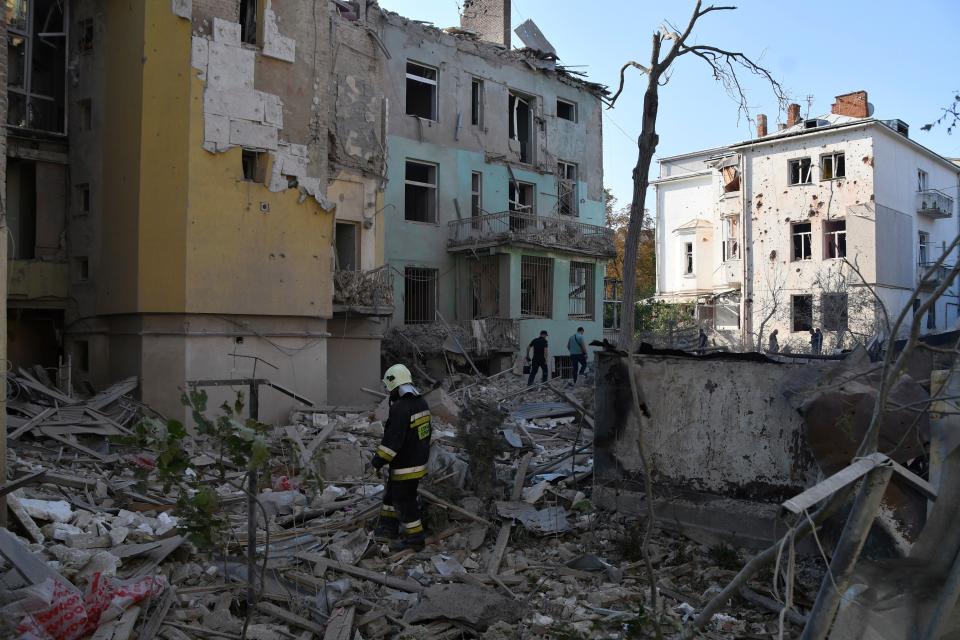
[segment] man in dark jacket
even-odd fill
[[[546,384],[548,376],[548,366],[547,364],[549,355],[548,332],[544,330],[541,330],[538,338],[533,339],[528,346],[526,356],[526,360],[530,365],[528,381],[528,386],[532,386],[536,377],[537,371],[542,368],[542,382]]]
[[[389,478],[386,485],[380,519],[375,533],[377,537],[395,540],[391,547],[395,550],[410,548],[421,550],[425,544],[424,528],[421,519],[418,498],[419,480],[427,474],[426,467],[430,454],[431,418],[428,404],[412,384],[411,374],[404,365],[398,364],[389,368],[385,374],[383,382],[389,393],[390,409],[382,440],[373,457],[372,464],[377,470],[389,464]]]

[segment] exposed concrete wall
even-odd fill
[[[361,387],[377,390],[382,388],[380,373],[381,365],[380,345],[386,321],[381,323],[372,319],[336,317],[328,322],[328,330],[331,336],[327,342],[329,370],[327,393],[327,402],[332,405],[351,406],[368,406],[375,400],[371,395],[361,391]]]
[[[0,25],[0,90],[0,142],[0,203],[0,300],[7,300],[7,256],[9,243],[7,225],[6,175],[7,132],[5,124],[7,120],[7,93],[5,89],[7,85],[7,29],[6,20],[1,20]],[[0,360],[7,361],[7,313],[6,306],[0,315]],[[0,381],[0,433],[6,434],[6,381],[4,376]],[[7,464],[6,437],[0,439],[0,477],[7,478]],[[7,520],[6,497],[0,497],[0,526],[6,526]]]
[[[735,497],[777,501],[805,489],[815,481],[818,471],[806,444],[803,420],[782,396],[783,383],[801,366],[719,359],[709,360],[663,356],[635,356],[632,364],[648,416],[639,416],[634,409],[625,358],[603,353],[597,357],[598,366],[595,447],[595,469],[601,481],[614,483],[642,477],[637,441],[642,432],[655,484]]]

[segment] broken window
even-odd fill
[[[92,128],[92,101],[89,99],[86,99],[78,101],[78,119],[80,131],[90,131]]]
[[[572,319],[594,319],[594,264],[571,261],[570,266],[569,289],[568,302],[569,300],[568,317]]]
[[[694,272],[694,242],[684,242],[684,253],[683,257],[684,261],[684,275],[692,275]]]
[[[918,234],[918,264],[922,267],[926,267],[931,263],[929,251],[929,233],[921,231]]]
[[[405,171],[405,205],[404,214],[407,221],[437,223],[437,165],[407,160]]]
[[[792,261],[804,261],[812,259],[812,231],[810,223],[796,223],[792,225],[792,240],[793,248]]]
[[[536,216],[535,199],[535,184],[516,181],[511,181],[509,186],[508,203],[510,215],[510,230],[514,231],[524,229],[532,223],[531,216]]]
[[[66,3],[62,0],[7,0],[6,5],[8,60],[8,104],[7,123],[12,126],[63,134],[66,130],[66,88],[67,38],[65,9]]]
[[[576,216],[578,212],[578,171],[577,165],[568,162],[558,161],[558,210],[561,215],[565,215]]]
[[[471,177],[471,208],[472,228],[479,229],[481,224],[480,220],[483,212],[482,207],[482,178],[483,176],[481,172],[472,172]]]
[[[519,147],[513,150],[519,153],[520,162],[533,163],[533,142],[534,138],[533,107],[533,98],[510,92],[508,106],[509,134],[510,140]]]
[[[739,259],[738,228],[738,224],[739,218],[735,216],[727,218],[723,220],[724,233],[724,238],[722,246],[722,259],[725,261]]]
[[[553,259],[533,256],[521,256],[521,316],[527,318],[552,318],[553,266]]]
[[[360,242],[359,224],[352,222],[337,222],[335,228],[336,270],[341,271],[352,271],[359,270]]]
[[[438,69],[412,62],[407,62],[406,83],[406,114],[434,121],[438,120],[437,113],[438,109],[437,104]]]
[[[821,156],[820,175],[820,180],[827,180],[840,179],[845,177],[845,158],[844,153],[834,153]]]
[[[45,162],[38,162],[11,157],[8,161],[6,183],[8,232],[10,240],[11,259],[58,258],[62,257],[65,226],[70,197],[66,175],[67,165]]]
[[[831,259],[844,258],[846,255],[846,224],[844,220],[824,221],[824,253],[826,258]]]
[[[847,328],[848,318],[848,293],[824,293],[822,296],[822,313],[823,329],[830,331],[842,331]]]
[[[603,302],[604,308],[603,326],[604,330],[619,331],[621,319],[622,301],[622,280],[611,278],[604,278],[604,298]]]
[[[404,324],[429,324],[435,322],[436,311],[438,270],[429,268],[406,267],[404,274]]]
[[[922,170],[918,169],[917,174],[917,181],[918,191],[924,192],[928,190],[929,180],[929,174]]]
[[[241,42],[253,45],[257,45],[258,15],[258,0],[240,0],[240,5],[239,18],[241,30]]]
[[[740,192],[740,178],[739,167],[734,165],[735,166],[726,166],[721,169],[721,175],[723,182],[723,189],[725,193]]]
[[[477,78],[473,78],[471,85],[471,124],[482,128],[483,124],[484,90],[484,85],[483,81]]]
[[[812,314],[812,295],[794,295],[792,298],[792,332],[809,331],[813,327]]]
[[[811,158],[803,158],[788,161],[789,175],[789,184],[794,185],[809,184],[812,182]]]
[[[76,282],[85,282],[89,281],[89,259],[85,256],[81,256],[73,258],[74,272],[74,277]]]
[[[89,214],[91,207],[91,199],[90,184],[80,184],[75,187],[76,193],[76,213],[79,215]]]
[[[499,256],[493,255],[486,255],[469,261],[469,268],[471,295],[471,318],[478,319],[499,316],[500,310],[499,301],[500,297],[499,284]]]
[[[573,122],[577,122],[577,104],[563,100],[558,98],[556,108],[557,117],[566,120]]]
[[[84,53],[92,51],[94,46],[94,22],[92,18],[85,18],[77,22],[78,30],[78,40],[77,44],[79,52]]]
[[[739,298],[723,297],[715,299],[714,316],[714,327],[720,329],[740,329],[740,305]]]
[[[267,153],[247,149],[243,149],[241,157],[243,181],[247,181],[264,183],[266,179],[266,175]]]

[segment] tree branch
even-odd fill
[[[612,108],[624,89],[625,85],[625,73],[628,68],[633,67],[638,69],[649,76],[652,70],[635,61],[629,61],[623,65],[620,71],[620,81],[618,89],[607,102],[608,108]]]

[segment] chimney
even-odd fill
[[[867,92],[862,90],[836,96],[835,101],[832,106],[832,114],[841,115],[859,118],[865,118],[870,116]]]
[[[790,127],[800,122],[800,105],[796,103],[792,103],[788,105],[787,112],[787,119],[786,126]]]
[[[768,127],[767,116],[764,114],[758,114],[757,119],[757,138],[761,138],[768,135]]]
[[[511,49],[511,0],[464,0],[464,4],[461,19],[461,28],[475,32],[479,35],[481,40],[501,45],[508,49]]]

